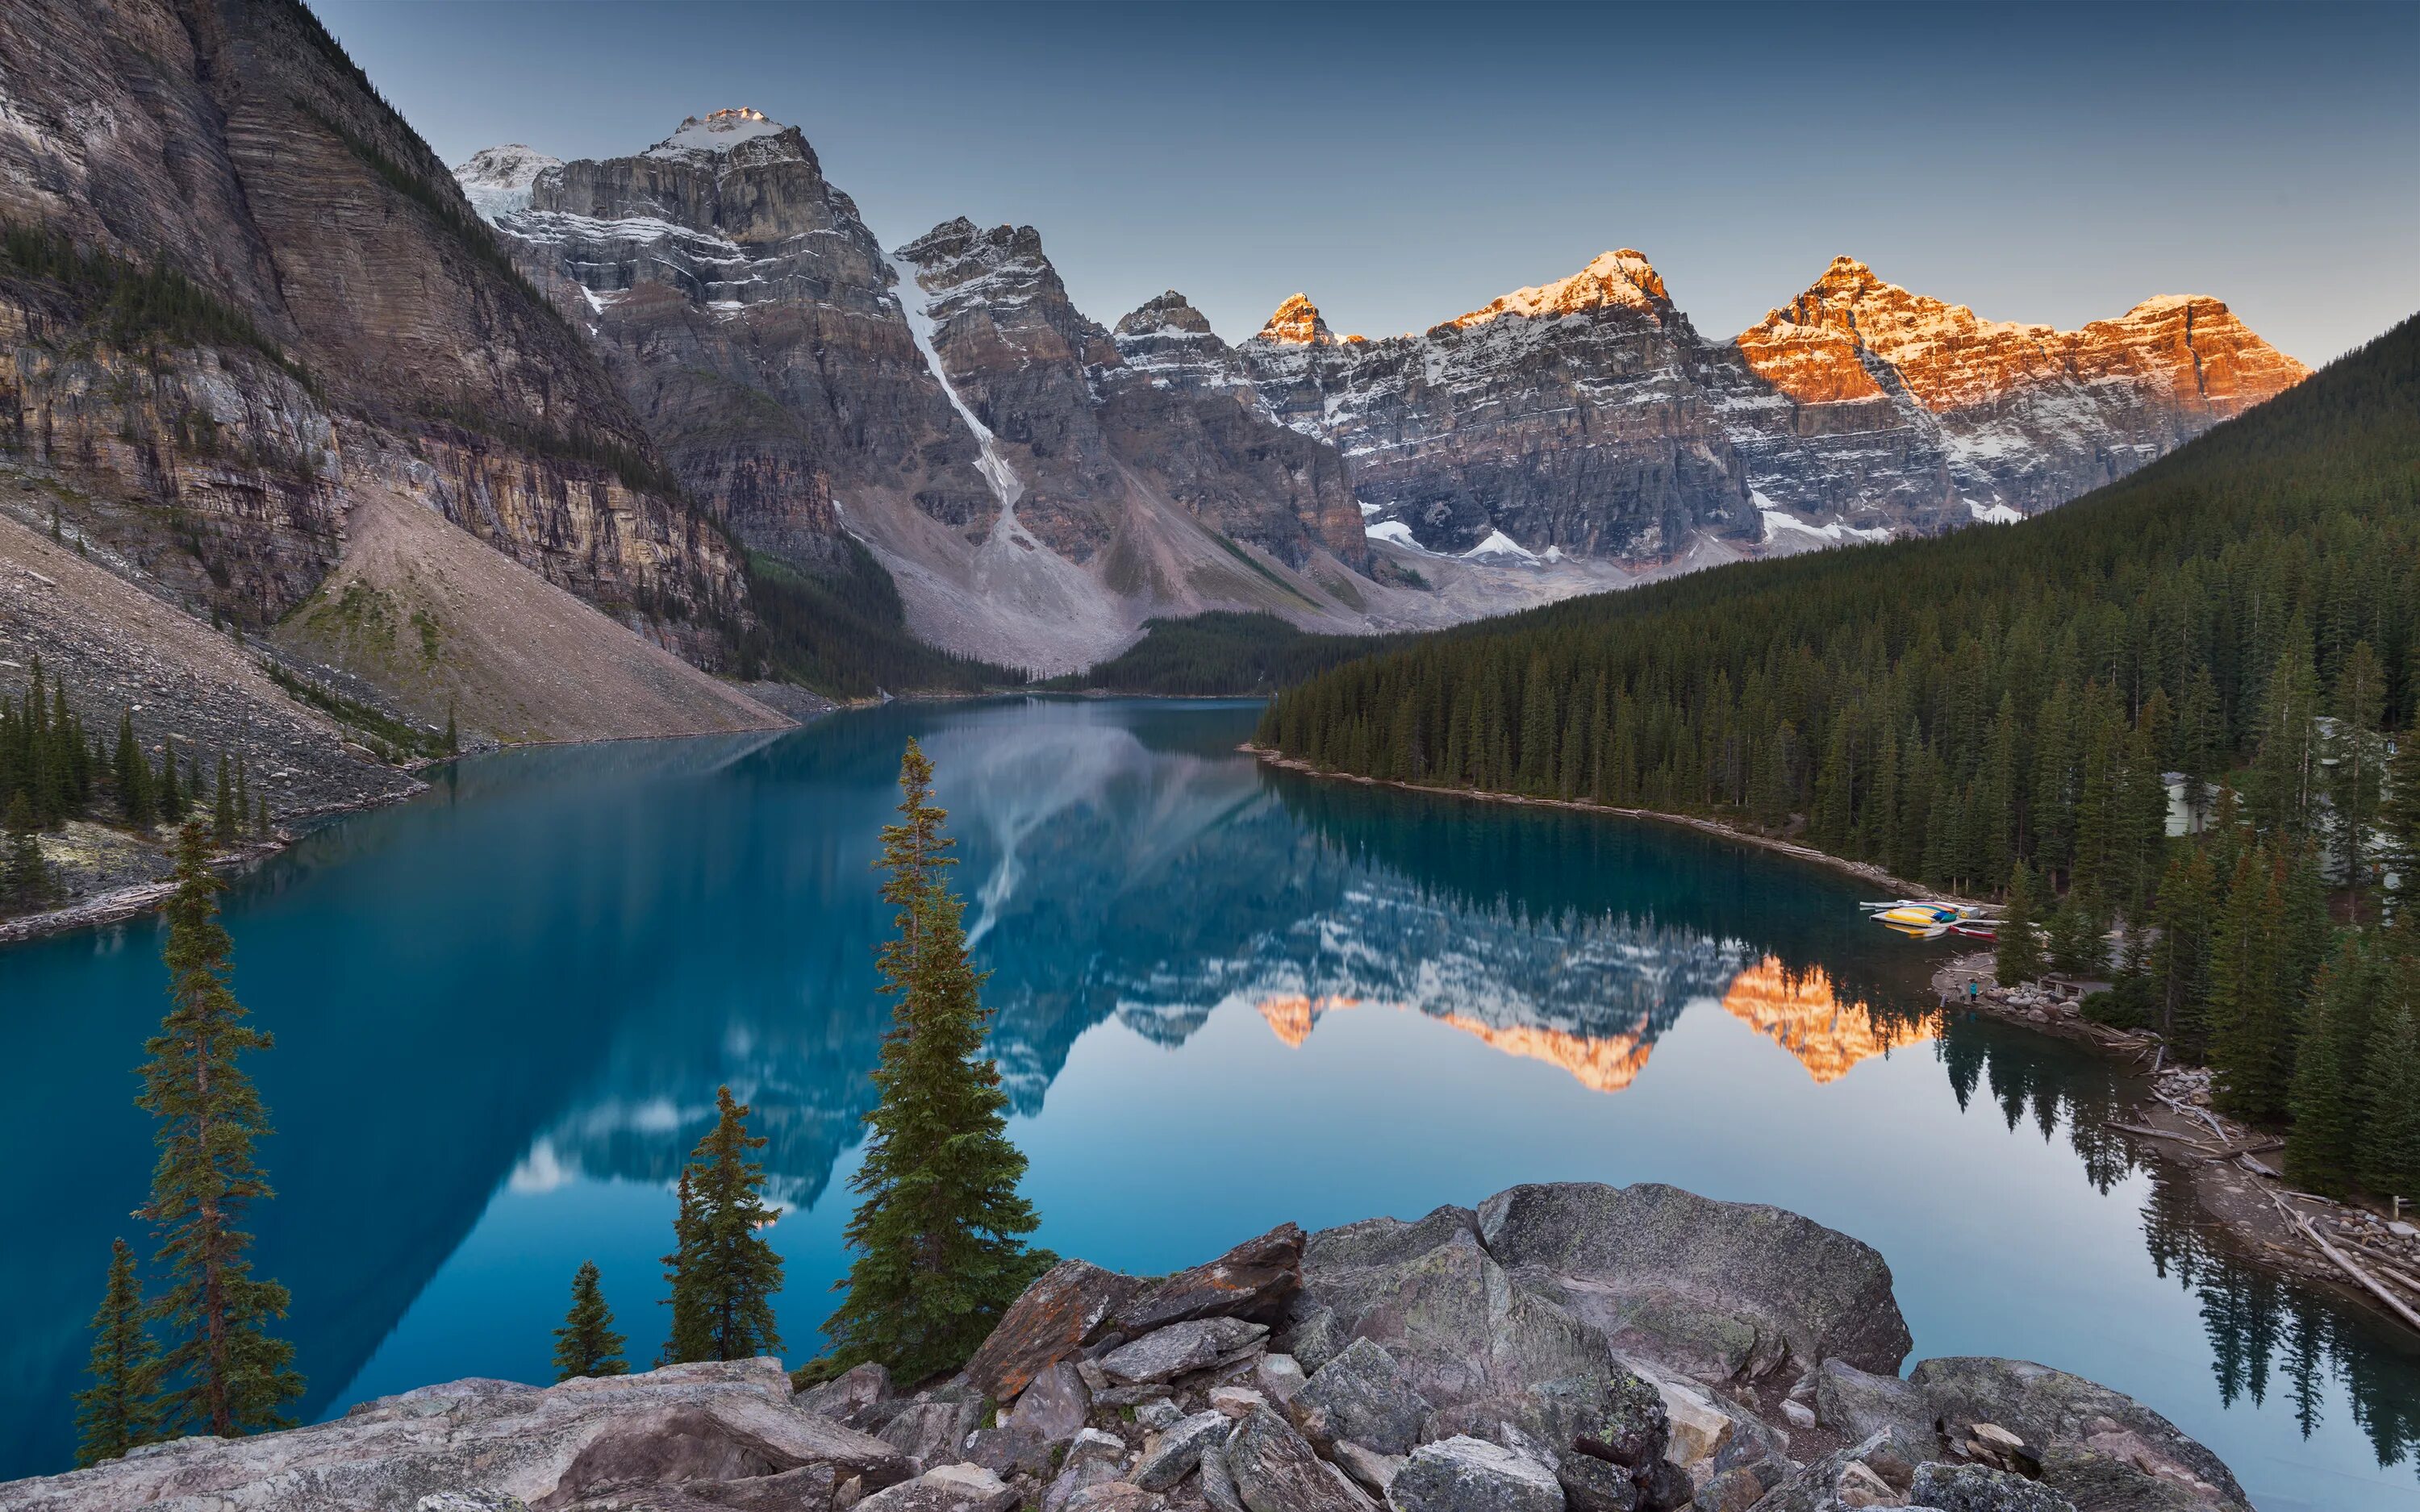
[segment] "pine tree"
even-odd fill
[[[143,759],[129,710],[122,712],[115,755],[113,776],[126,823],[136,828],[147,827],[153,817],[150,774]]]
[[[2196,1063],[2207,1056],[2209,1038],[2208,1002],[2213,877],[2209,851],[2198,848],[2171,863],[2160,887],[2154,918],[2158,933],[2149,970],[2160,1011],[2162,1031],[2180,1057]]]
[[[2291,1065],[2290,1004],[2285,1000],[2286,906],[2282,867],[2257,850],[2244,854],[2229,889],[2214,936],[2211,965],[2212,1039],[2210,1060],[2216,1074],[2217,1103],[2225,1110],[2254,1121],[2275,1122],[2286,1114]]]
[[[273,832],[270,810],[265,795],[256,797],[255,825],[255,836],[263,839],[270,838]]]
[[[2388,855],[2397,873],[2396,894],[2398,910],[2407,915],[2420,914],[2420,720],[2415,720],[2397,740],[2381,809],[2381,825],[2386,832]]]
[[[2327,769],[2332,852],[2350,887],[2360,893],[2369,883],[2371,832],[2379,818],[2385,751],[2379,729],[2385,690],[2384,671],[2369,643],[2365,640],[2354,644],[2336,678],[2334,726],[2326,745],[2332,764]]]
[[[174,893],[166,905],[170,1009],[148,1044],[139,1104],[161,1121],[154,1140],[160,1150],[146,1214],[162,1241],[156,1258],[168,1269],[169,1287],[151,1309],[154,1320],[167,1325],[171,1340],[162,1362],[170,1388],[163,1405],[168,1429],[228,1437],[290,1424],[281,1406],[302,1390],[302,1378],[290,1367],[293,1348],[266,1330],[286,1312],[290,1297],[282,1284],[253,1278],[247,1254],[252,1237],[237,1227],[246,1206],[272,1195],[253,1156],[253,1141],[268,1133],[265,1110],[240,1060],[246,1052],[271,1048],[271,1037],[252,1027],[227,983],[230,941],[217,916],[218,879],[209,871],[209,843],[206,826],[195,821],[179,831]]]
[[[114,1240],[104,1297],[91,1322],[93,1341],[87,1370],[94,1384],[76,1395],[78,1441],[75,1461],[80,1468],[120,1458],[130,1449],[158,1438],[158,1408],[155,1400],[162,1367],[147,1328],[132,1247],[121,1238]]]
[[[2358,936],[2349,936],[2316,988],[2299,1041],[2288,1105],[2293,1121],[2286,1141],[2285,1161],[2288,1177],[2305,1190],[2341,1196],[2355,1174],[2354,1148],[2360,1124],[2360,1064],[2375,1001],[2383,989],[2382,962]]]
[[[2367,1070],[2364,1091],[2366,1118],[2355,1147],[2363,1184],[2379,1196],[2420,1196],[2420,1032],[2410,1007],[2402,1006],[2380,1018],[2366,1057]]]
[[[758,1195],[766,1177],[748,1152],[765,1146],[766,1138],[748,1134],[745,1120],[749,1111],[725,1087],[718,1089],[718,1121],[690,1154],[675,1221],[676,1250],[666,1257],[675,1319],[666,1352],[674,1362],[738,1360],[776,1351],[782,1346],[769,1298],[782,1287],[783,1262],[759,1231],[778,1220],[782,1210],[765,1207]]]
[[[1038,1219],[1016,1189],[1027,1161],[1007,1138],[997,1066],[982,1055],[986,1021],[959,921],[961,906],[943,880],[954,842],[941,833],[945,811],[932,804],[931,765],[912,740],[902,757],[900,823],[884,827],[879,866],[889,872],[881,895],[895,907],[898,935],[882,949],[877,964],[895,1005],[875,1078],[882,1098],[866,1119],[872,1135],[852,1188],[863,1197],[845,1232],[856,1252],[843,1303],[825,1325],[838,1365],[877,1361],[903,1380],[919,1380],[964,1362],[1030,1280],[1055,1257],[1023,1244]]]
[[[625,1336],[613,1329],[613,1318],[601,1294],[599,1270],[593,1261],[582,1261],[574,1277],[571,1304],[563,1326],[553,1331],[558,1382],[582,1377],[594,1378],[624,1375],[629,1369],[624,1357]]]
[[[235,805],[230,764],[227,754],[223,749],[218,757],[215,785],[215,799],[213,812],[213,839],[222,847],[232,845],[238,837],[239,810]]]
[[[2009,881],[2002,920],[1996,928],[1994,976],[2001,987],[2012,987],[2040,979],[2044,968],[2040,944],[2034,923],[2034,885],[2030,870],[2021,859],[2016,865]]]
[[[444,734],[445,748],[448,755],[459,755],[460,749],[455,707],[450,702]]]
[[[30,912],[47,906],[53,896],[52,881],[36,829],[33,807],[26,793],[21,791],[8,801],[5,821],[0,821],[0,828],[5,828],[5,854],[0,854],[0,913]]]
[[[153,788],[154,801],[159,816],[173,824],[182,819],[185,807],[184,795],[180,792],[174,735],[163,738],[162,760]]]
[[[2052,913],[2047,933],[2051,965],[2059,972],[2076,979],[2097,979],[2108,970],[2108,943],[2096,905],[2085,888],[2072,888]],[[2079,854],[2079,875],[2083,864]]]

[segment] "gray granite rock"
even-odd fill
[[[1991,1423],[2018,1436],[2040,1465],[2044,1482],[2071,1499],[2082,1512],[2130,1512],[2136,1507],[2203,1507],[2217,1512],[2244,1512],[2249,1504],[2240,1486],[2218,1456],[2180,1430],[2164,1417],[2127,1396],[2077,1376],[2028,1362],[1966,1357],[1928,1360],[1915,1366],[1908,1378],[1954,1443],[1968,1437],[1976,1424]]]
[[[1626,1370],[1620,1370],[1611,1381],[1608,1393],[1610,1400],[1601,1421],[1574,1437],[1573,1446],[1584,1453],[1626,1468],[1640,1468],[1663,1458],[1670,1437],[1670,1420],[1661,1393],[1652,1384]]]
[[[1218,1411],[1206,1411],[1181,1418],[1159,1430],[1147,1443],[1142,1456],[1129,1475],[1133,1483],[1152,1490],[1167,1491],[1197,1469],[1205,1447],[1215,1443],[1222,1445],[1233,1427],[1233,1420]]]
[[[1977,1466],[1933,1462],[1916,1467],[1911,1495],[1912,1503],[1941,1512],[2077,1512],[2076,1504],[2048,1487],[2021,1476]]]
[[[1061,1512],[1076,1493],[1088,1488],[1120,1479],[1129,1452],[1122,1440],[1102,1430],[1088,1427],[1080,1430],[1069,1444],[1058,1473],[1043,1495],[1043,1512]]]
[[[1870,1374],[1842,1361],[1831,1360],[1825,1362],[1815,1376],[1813,1407],[1819,1424],[1854,1441],[1883,1429],[1894,1429],[1908,1444],[1935,1445],[1934,1452],[1919,1456],[1919,1459],[1934,1458],[1938,1452],[1933,1412],[1923,1392],[1897,1377]]]
[[[1311,1378],[1295,1402],[1322,1409],[1328,1416],[1334,1439],[1354,1441],[1387,1455],[1406,1455],[1419,1441],[1421,1426],[1433,1408],[1384,1347],[1363,1338],[1357,1340]]]
[[[792,1398],[795,1406],[856,1427],[855,1416],[869,1405],[891,1400],[894,1390],[889,1372],[879,1364],[868,1363],[855,1366],[830,1381],[799,1392]]]
[[[1239,1424],[1226,1445],[1225,1459],[1240,1500],[1249,1512],[1362,1512],[1363,1503],[1316,1454],[1308,1442],[1274,1412],[1263,1408]]]
[[[1591,1455],[1575,1454],[1564,1457],[1557,1468],[1557,1480],[1563,1489],[1569,1512],[1637,1512],[1641,1491],[1631,1470]]]
[[[1766,1205],[1720,1202],[1653,1182],[1620,1189],[1592,1182],[1518,1186],[1489,1198],[1477,1213],[1478,1235],[1489,1255],[1525,1288],[1554,1298],[1616,1343],[1705,1381],[1754,1377],[1786,1366],[1838,1357],[1869,1371],[1896,1373],[1912,1341],[1893,1295],[1889,1267],[1870,1246],[1795,1214]]]
[[[1421,1445],[1395,1476],[1388,1492],[1388,1504],[1398,1512],[1565,1512],[1564,1493],[1553,1472],[1543,1464],[1483,1440],[1461,1435]]]
[[[1073,1365],[1062,1360],[1040,1372],[1016,1399],[1005,1425],[1032,1434],[1051,1445],[1070,1442],[1085,1425],[1091,1410],[1091,1395]]]
[[[1221,1441],[1204,1445],[1199,1468],[1198,1486],[1203,1500],[1214,1512],[1248,1512],[1237,1489],[1228,1459],[1225,1443]]]
[[[1124,1384],[1156,1383],[1214,1365],[1228,1355],[1266,1336],[1267,1325],[1222,1317],[1176,1323],[1136,1339],[1101,1357],[1100,1365],[1111,1381]]]
[[[1174,1273],[1148,1286],[1116,1308],[1112,1325],[1130,1335],[1140,1335],[1177,1323],[1213,1318],[1239,1318],[1273,1326],[1282,1319],[1300,1285],[1300,1267],[1305,1236],[1301,1227],[1290,1222],[1237,1246],[1213,1261]]]
[[[924,1467],[955,1462],[963,1458],[966,1441],[983,1415],[981,1401],[925,1400],[908,1403],[879,1427],[876,1435]]]

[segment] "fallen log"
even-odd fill
[[[2396,1313],[2409,1327],[2420,1332],[2420,1314],[2331,1244],[2304,1216],[2274,1195],[2271,1194],[2280,1211],[2288,1217],[2319,1251]]]

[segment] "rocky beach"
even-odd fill
[[[186,1438],[86,1471],[0,1485],[6,1512],[114,1512],[123,1507],[407,1512],[1823,1512],[1851,1507],[1937,1508],[1937,1512],[2245,1512],[2250,1504],[2221,1458],[2140,1402],[2039,1363],[1992,1358],[1929,1359],[1905,1369],[1912,1344],[1884,1257],[1858,1241],[1772,1206],[1717,1202],[1667,1185],[1525,1185],[1411,1221],[1381,1217],[1310,1234],[1288,1224],[1173,1275],[1140,1278],[1065,1259],[1026,1290],[959,1374],[933,1382],[899,1382],[869,1365],[799,1390],[774,1359],[684,1365],[543,1388],[487,1379],[453,1381],[368,1402],[330,1423],[236,1441]]]

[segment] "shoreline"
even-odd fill
[[[1902,897],[1927,897],[1965,903],[1985,902],[1905,880],[1872,863],[1851,860],[1797,842],[1746,831],[1703,817],[1656,810],[1600,804],[1589,800],[1544,798],[1469,788],[1447,788],[1322,769],[1271,748],[1246,742],[1235,748],[1263,764],[1327,780],[1337,780],[1434,796],[1647,820],[1690,828],[1717,838],[1844,872],[1899,892]]]
[[[2367,1315],[2420,1337],[2420,1240],[2397,1234],[2368,1210],[2291,1189],[2274,1164],[2283,1136],[2238,1123],[2208,1109],[2207,1072],[2163,1065],[2165,1043],[2156,1036],[2085,1021],[2073,1004],[2018,999],[1993,980],[1989,951],[1968,951],[1936,966],[1931,980],[1946,1009],[1958,1004],[2032,1032],[2086,1045],[2140,1079],[2148,1094],[2103,1122],[2190,1185],[2198,1212],[2235,1256],[2357,1305]],[[1798,843],[1745,832],[1703,817],[1575,800],[1536,798],[1473,789],[1444,788],[1320,769],[1249,741],[1236,748],[1265,765],[1314,777],[1439,797],[1578,811],[1669,824],[1838,871],[1913,895],[1971,901],[1920,887],[1869,863],[1853,861]],[[1991,985],[1976,999],[1962,995],[1966,980],[1978,978]],[[2409,1257],[2380,1247],[2408,1242],[2414,1245]]]

